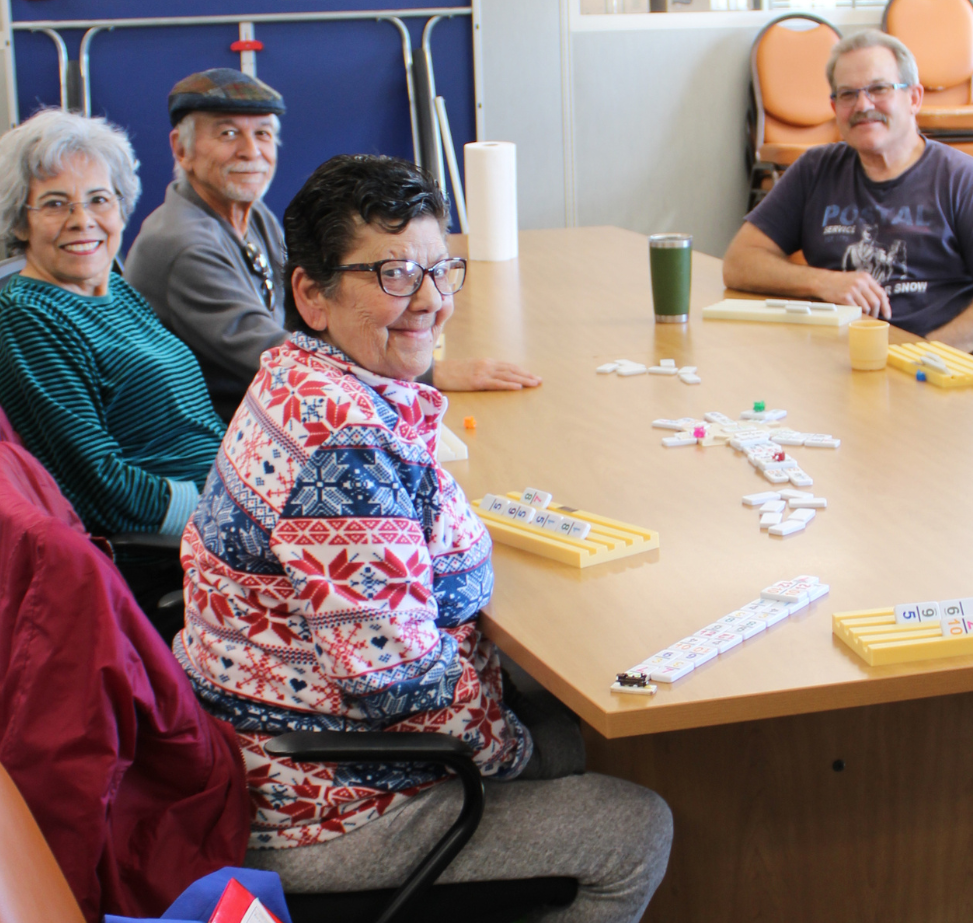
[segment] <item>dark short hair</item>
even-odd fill
[[[294,270],[300,266],[327,297],[333,297],[339,286],[342,273],[333,271],[354,248],[360,220],[394,234],[402,232],[411,221],[426,216],[436,218],[445,233],[449,212],[447,198],[429,173],[414,164],[400,158],[366,155],[340,155],[330,159],[316,169],[285,210],[283,221],[287,254],[284,272],[286,323],[288,328],[316,335],[297,311],[291,283]]]

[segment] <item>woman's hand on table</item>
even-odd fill
[[[447,359],[435,362],[433,366],[433,384],[439,391],[464,391],[519,390],[526,387],[532,388],[542,384],[542,379],[512,363],[487,358],[475,359]]]

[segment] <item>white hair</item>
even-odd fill
[[[26,249],[26,242],[16,235],[26,231],[26,206],[32,180],[52,178],[63,171],[66,159],[78,155],[103,164],[108,172],[112,186],[120,200],[119,206],[122,219],[125,224],[135,208],[141,192],[141,184],[137,174],[139,164],[125,131],[100,117],[90,118],[56,108],[47,108],[39,111],[19,126],[0,137],[0,175],[5,179],[0,186],[0,240],[10,253]]]
[[[833,92],[837,89],[834,82],[834,73],[838,58],[847,53],[873,47],[883,47],[890,51],[894,56],[899,75],[899,82],[905,83],[909,86],[919,85],[918,67],[914,56],[906,45],[892,35],[873,29],[868,29],[846,37],[833,46],[826,68],[826,76]]]
[[[189,112],[174,126],[177,133],[177,143],[183,147],[186,155],[190,157],[194,156],[198,110]],[[270,114],[271,122],[274,130],[275,142],[278,147],[280,146],[280,120],[276,114]],[[185,172],[174,157],[174,167],[173,171],[174,179],[181,181],[186,178]]]

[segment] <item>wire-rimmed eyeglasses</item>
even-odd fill
[[[78,205],[90,214],[100,216],[110,214],[123,199],[123,196],[106,193],[95,193],[85,200],[70,202],[65,199],[51,197],[38,206],[23,205],[26,210],[37,212],[43,219],[48,220],[65,221]]]
[[[388,259],[368,264],[352,264],[335,267],[333,271],[374,272],[383,291],[387,294],[400,297],[409,297],[420,290],[426,274],[430,275],[437,290],[443,295],[451,295],[459,292],[465,282],[466,268],[466,260],[462,258],[447,258],[426,269],[413,260]]]
[[[856,104],[860,94],[863,93],[872,103],[879,103],[888,99],[895,90],[908,88],[910,84],[901,82],[897,83],[877,82],[864,87],[856,88],[842,88],[831,94],[831,99],[846,108]]]

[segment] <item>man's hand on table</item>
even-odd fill
[[[815,297],[829,303],[859,306],[865,314],[890,319],[891,309],[888,297],[883,287],[869,273],[835,271],[817,268],[791,261],[788,256],[770,237],[748,222],[744,223],[725,253],[723,268],[724,282],[729,289],[766,293],[779,297]]]
[[[499,390],[519,390],[525,387],[535,387],[541,384],[541,378],[511,363],[488,358],[476,359],[448,359],[436,361],[433,366],[432,384],[440,391],[476,391]]]
[[[846,305],[856,305],[862,308],[863,315],[883,318],[888,321],[891,317],[891,306],[885,289],[869,274],[863,271],[845,272],[818,270],[821,275],[816,293],[825,302]]]

